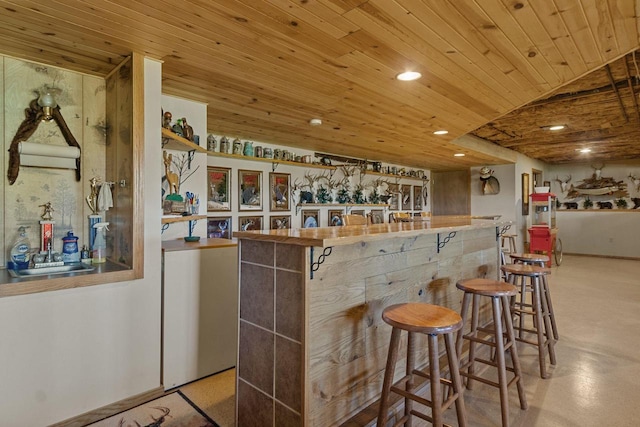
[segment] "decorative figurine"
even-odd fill
[[[90,195],[86,197],[86,201],[91,210],[93,215],[97,215],[97,203],[98,191],[97,186],[100,180],[98,177],[94,177],[89,180],[90,184],[91,191]]]
[[[171,171],[171,166],[173,158],[172,159],[172,154],[167,154],[167,150],[164,150],[163,153],[165,172],[166,179],[169,185],[169,191],[170,195],[179,195],[179,177],[176,173]]]
[[[183,128],[181,122],[183,120],[179,119],[178,119],[171,129],[172,129],[173,132],[179,136],[183,136]]]
[[[163,116],[164,120],[163,123],[163,127],[167,129],[172,129],[171,123],[172,119],[172,113],[170,112],[165,112]]]
[[[50,201],[46,203],[38,206],[45,208],[44,209],[44,213],[41,215],[41,219],[44,220],[48,221],[52,220],[52,216],[51,215],[54,210]]]
[[[189,125],[188,124],[186,118],[182,117],[182,131],[183,137],[190,141],[194,141],[194,133],[193,128]]]

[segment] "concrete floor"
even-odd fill
[[[550,378],[540,379],[537,352],[533,347],[518,343],[524,384],[529,408],[521,411],[515,386],[509,388],[511,426],[525,427],[534,426],[553,427],[640,426],[640,333],[640,261],[588,257],[566,256],[561,267],[553,267],[550,283],[560,338],[556,345],[557,366],[549,366]],[[223,427],[234,427],[232,398],[234,387],[232,370],[183,387],[183,392]],[[473,390],[466,390],[464,395],[469,426],[501,426],[498,389],[476,382]],[[454,408],[446,412],[446,421],[457,426]],[[413,426],[429,425],[417,419]]]

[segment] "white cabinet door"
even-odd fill
[[[163,384],[166,390],[232,367],[236,364],[238,306],[237,247],[218,248],[165,252],[164,259],[163,306]]]

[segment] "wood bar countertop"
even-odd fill
[[[278,230],[246,231],[233,232],[234,238],[285,243],[306,246],[325,247],[341,245],[347,245],[363,241],[372,241],[388,239],[392,233],[395,237],[410,237],[425,234],[431,234],[477,228],[498,227],[511,223],[510,221],[486,219],[478,219],[468,216],[433,216],[421,221],[379,224],[364,226],[343,226]]]
[[[170,252],[190,250],[194,250],[227,247],[237,246],[237,241],[235,240],[219,238],[205,238],[195,242],[186,242],[184,239],[168,240],[162,242],[162,248],[163,252]]]

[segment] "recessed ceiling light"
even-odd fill
[[[309,120],[309,124],[312,126],[318,126],[322,124],[322,120],[317,118],[314,118]]]
[[[448,131],[446,130],[439,130],[432,132],[436,135],[443,135],[448,134]]]
[[[408,71],[399,74],[395,77],[399,80],[404,81],[409,81],[416,80],[422,77],[421,73],[413,71]]]
[[[555,131],[564,129],[565,127],[565,125],[553,125],[555,126],[550,126],[548,129],[551,131]]]
[[[454,156],[457,157],[463,157],[466,155],[463,153],[455,153]]]
[[[591,149],[589,148],[581,148],[583,149],[579,149],[577,150],[581,153],[590,153],[591,151]]]

